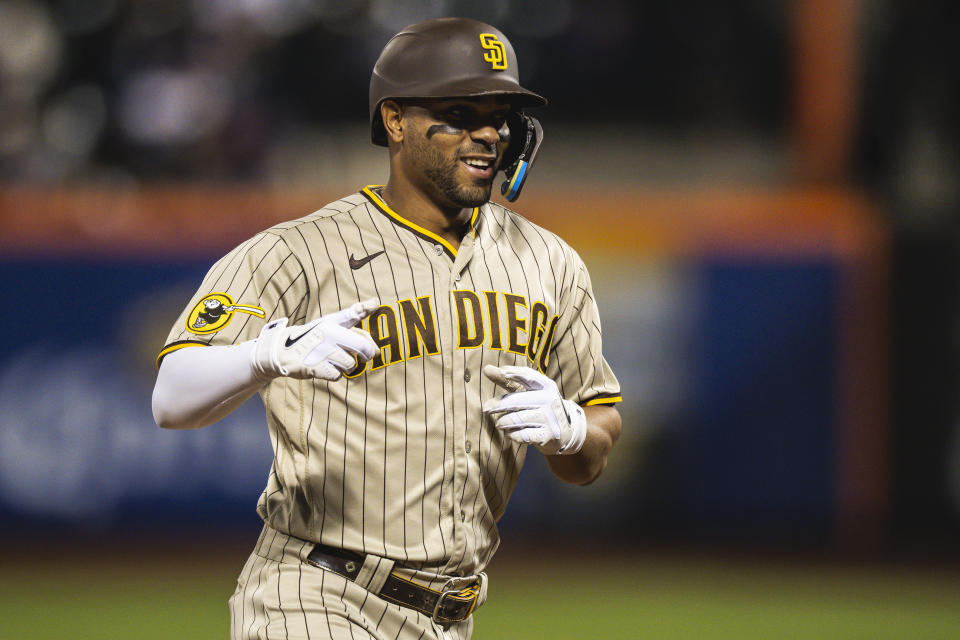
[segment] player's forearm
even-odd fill
[[[581,485],[589,484],[598,478],[606,467],[608,456],[621,431],[621,418],[619,413],[614,407],[597,405],[583,408],[587,421],[587,435],[582,448],[578,454],[546,456],[548,466],[555,475],[566,482]]]
[[[264,382],[255,376],[251,364],[251,353],[253,341],[234,346],[190,347],[170,353],[165,357],[159,370],[152,400],[153,415],[157,424],[161,427],[169,429],[189,429],[203,427],[223,418],[239,406],[261,388]]]

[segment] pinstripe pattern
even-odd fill
[[[168,337],[168,343],[234,344],[256,337],[265,321],[285,315],[296,325],[368,298],[379,298],[381,306],[364,324],[382,347],[379,357],[337,382],[277,378],[262,391],[275,458],[257,510],[269,527],[301,539],[393,559],[409,568],[443,576],[477,574],[485,568],[499,544],[497,527],[524,461],[526,447],[509,440],[482,419],[481,404],[498,391],[480,372],[485,364],[539,366],[557,382],[564,396],[583,404],[618,402],[620,387],[601,353],[601,331],[588,273],[576,252],[555,235],[492,202],[481,207],[457,251],[451,251],[389,210],[368,187],[301,219],[282,223],[251,238],[215,264]],[[338,612],[329,624],[334,631],[351,622],[330,597],[355,587],[331,576],[309,599],[295,584],[324,582],[314,568],[284,565],[254,553],[241,578],[243,598],[233,600],[234,637],[258,637],[262,626],[297,637],[302,614],[292,614],[301,599],[309,611],[323,604]],[[184,326],[192,308],[212,291],[227,294],[238,304],[259,306],[267,319],[239,312],[216,333],[195,336]],[[358,269],[350,268],[350,259],[382,252]],[[352,638],[367,637],[361,628],[352,628]]]
[[[238,579],[236,589],[229,602],[231,617],[231,639],[236,640],[289,639],[382,640],[417,640],[424,638],[443,640],[467,640],[471,635],[473,624],[472,619],[442,627],[417,611],[388,602],[335,573],[315,567],[303,561],[313,545],[290,537],[266,526],[253,552],[248,559]]]

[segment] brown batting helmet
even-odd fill
[[[510,42],[499,30],[485,23],[466,18],[438,18],[424,21],[405,28],[387,43],[375,65],[371,76],[369,99],[372,142],[387,147],[387,139],[380,112],[380,105],[385,99],[470,97],[492,95],[505,95],[516,107],[542,106],[548,103],[543,97],[524,88],[519,83],[516,55]]]

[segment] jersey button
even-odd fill
[[[472,443],[468,440],[465,444],[464,448],[466,453],[470,453],[472,449]]]
[[[454,278],[455,282],[460,282],[462,275],[458,273]]]
[[[437,244],[434,248],[436,255],[440,256],[443,252],[443,248],[441,245]]]
[[[465,520],[465,514],[463,513],[461,513],[461,521],[464,522]]]
[[[468,382],[471,380],[471,375],[469,371],[466,371],[464,374],[464,379],[467,383]]]

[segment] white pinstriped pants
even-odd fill
[[[316,567],[303,561],[312,548],[311,544],[265,527],[255,548],[248,559],[238,579],[237,588],[229,600],[232,640],[274,640],[279,639],[328,640],[469,640],[473,626],[472,617],[444,629],[418,611],[387,602],[361,586],[333,572]]]

